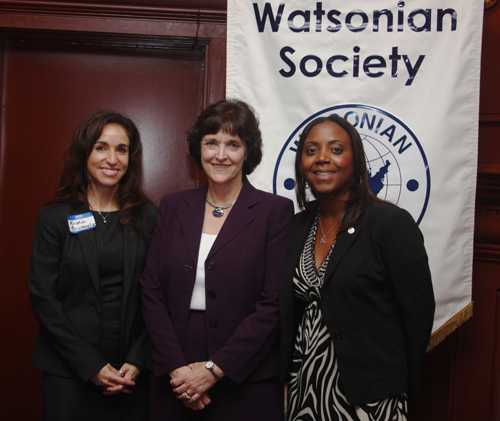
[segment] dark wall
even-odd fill
[[[419,402],[419,421],[435,420],[462,421],[483,420],[500,421],[500,197],[500,103],[498,99],[500,92],[500,58],[497,51],[500,41],[500,6],[497,5],[485,11],[483,33],[479,127],[479,159],[476,204],[476,218],[474,251],[473,288],[474,316],[428,355],[424,375],[425,379],[422,396]]]

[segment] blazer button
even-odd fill
[[[185,264],[184,267],[185,270],[188,271],[192,270],[193,268],[191,265],[187,264]]]
[[[214,263],[213,261],[209,261],[206,266],[207,271],[208,270],[212,270],[214,267]]]

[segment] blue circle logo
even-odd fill
[[[295,201],[295,190],[294,164],[300,133],[309,122],[318,117],[336,114],[348,120],[359,132],[363,142],[369,178],[369,183],[372,190],[379,198],[386,200],[408,210],[415,220],[420,223],[425,213],[428,204],[430,191],[430,173],[427,159],[422,146],[413,132],[405,123],[395,116],[388,112],[379,108],[362,104],[343,104],[326,108],[313,114],[307,118],[296,128],[292,132],[283,146],[278,157],[274,171],[273,180],[273,193],[288,197]]]

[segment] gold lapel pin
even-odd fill
[[[347,231],[349,235],[350,233],[351,235],[355,233],[355,228],[353,227],[349,227]]]

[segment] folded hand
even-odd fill
[[[140,372],[139,368],[134,365],[128,363],[124,363],[119,370],[118,373],[122,378],[127,379],[135,383],[136,378],[139,376]],[[127,386],[115,385],[117,386],[108,387],[104,389],[103,394],[108,395],[113,395],[118,393],[122,393],[129,394],[133,393],[133,387]]]
[[[202,410],[208,405],[211,403],[211,399],[207,393],[205,393],[201,395],[199,399],[194,401],[190,399],[182,399],[184,406],[194,411],[197,411]]]
[[[171,379],[170,383],[174,392],[178,398],[184,401],[197,402],[203,397],[210,388],[214,386],[218,379],[206,368],[204,362],[196,362],[175,370],[171,374]],[[175,372],[178,370],[182,370],[182,372]]]
[[[91,379],[93,383],[103,388],[103,393],[107,395],[111,395],[115,394],[120,393],[126,388],[131,388],[135,386],[135,382],[129,377],[123,377],[113,366],[108,363]]]

